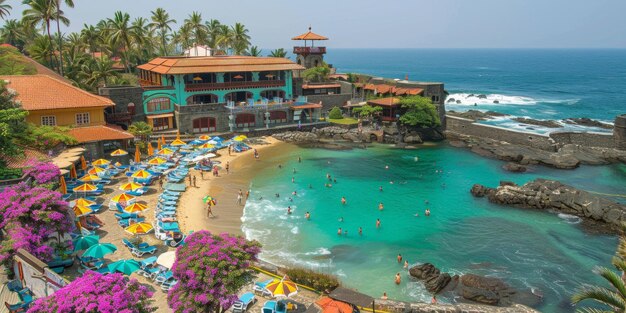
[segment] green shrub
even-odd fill
[[[329,118],[332,119],[339,119],[343,118],[343,116],[340,108],[335,106],[336,107],[333,107],[329,113]]]
[[[289,268],[286,273],[292,281],[296,282],[295,283],[307,286],[319,291],[331,291],[340,285],[339,280],[335,276],[316,272],[310,270],[299,268]]]
[[[15,179],[20,178],[23,174],[22,170],[20,169],[4,168],[0,168],[0,180],[4,180]]]

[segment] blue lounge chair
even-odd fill
[[[10,281],[7,283],[7,287],[10,291],[15,292],[17,292],[23,289],[25,289],[24,288],[20,280],[15,279],[15,280]]]
[[[121,213],[116,213],[114,214],[117,219],[119,220],[133,218],[135,219],[140,217],[138,215],[137,213],[130,213],[125,212]]]
[[[169,270],[168,271],[159,273],[154,279],[157,284],[161,284],[173,278],[173,272]]]
[[[169,291],[172,287],[178,283],[178,280],[172,278],[172,279],[169,280],[164,282],[161,286],[161,289],[164,291]]]
[[[155,246],[150,246],[142,247],[140,246],[135,249],[131,250],[131,253],[138,257],[142,257],[144,254],[149,253],[147,254],[152,254],[156,253],[157,249],[157,247]]]
[[[123,239],[122,240],[123,244],[132,251],[132,249],[136,249],[140,247],[147,247],[150,245],[147,243],[143,242],[138,245],[136,245],[129,241],[129,240],[125,238]]]
[[[19,303],[14,304],[10,304],[7,302],[5,302],[5,307],[12,313],[17,313],[26,312],[28,308],[30,305],[30,303],[19,302]]]
[[[130,226],[131,221],[134,222],[141,222],[145,221],[145,218],[131,218],[127,219],[122,219],[118,221],[118,225],[122,227],[126,227]]]
[[[257,300],[254,294],[250,292],[247,292],[240,296],[238,300],[233,304],[232,308],[232,312],[235,313],[242,313],[249,310],[250,308]]]
[[[71,267],[74,263],[74,259],[72,258],[64,259],[56,258],[46,264],[51,268],[56,267]]]
[[[104,261],[100,260],[102,259],[97,259],[89,257],[76,257],[79,259],[81,267],[87,270],[95,270],[99,269],[104,265]]]
[[[156,262],[158,258],[157,256],[153,256],[148,258],[147,258],[141,261],[140,263],[140,267],[142,268],[146,268],[154,265]]]

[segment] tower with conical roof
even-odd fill
[[[316,41],[324,40],[328,40],[328,38],[314,33],[311,31],[311,27],[309,27],[308,32],[298,36],[292,38],[292,40],[299,40],[304,41],[304,46],[294,46],[293,52],[296,56],[296,62],[301,65],[308,69],[309,68],[320,66],[323,64],[323,58],[326,51],[326,47],[315,46]],[[309,40],[310,42],[310,46],[306,45]]]

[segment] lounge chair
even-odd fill
[[[138,245],[136,245],[129,241],[128,239],[124,238],[123,237],[122,241],[125,246],[131,251],[133,250],[131,249],[136,249],[140,247],[147,247],[150,245],[147,243],[143,242]]]
[[[65,259],[56,258],[51,261],[47,263],[48,267],[52,268],[57,267],[70,267],[74,264],[74,260],[73,258],[69,258]]]
[[[168,270],[168,271],[157,274],[157,275],[154,280],[157,284],[161,284],[164,283],[172,278],[173,278],[173,272],[170,270]]]
[[[271,297],[272,295],[265,287],[274,280],[270,279],[265,281],[260,282],[256,282],[253,287],[253,292],[258,295],[260,295],[264,297]]]
[[[135,222],[136,223],[145,221],[145,218],[130,218],[126,219],[122,219],[118,221],[118,225],[122,227],[126,227],[130,226],[131,222]]]
[[[250,292],[247,292],[240,296],[238,300],[233,304],[232,308],[232,312],[235,313],[242,313],[249,310],[252,305],[257,302],[257,300],[254,294]]]
[[[147,258],[141,261],[140,263],[140,267],[142,268],[146,268],[154,265],[156,262],[158,258],[157,256],[153,256],[148,258]]]
[[[144,246],[146,247],[139,246],[135,249],[131,250],[131,253],[138,257],[142,257],[144,254],[149,253],[147,254],[152,254],[156,253],[158,247],[149,245],[150,246]]]
[[[125,212],[121,213],[116,213],[114,214],[117,219],[119,220],[133,218],[135,219],[140,217],[138,215],[137,213],[130,213]]]
[[[17,292],[23,289],[25,289],[24,288],[20,280],[15,279],[15,280],[10,281],[7,283],[7,287],[10,291],[15,292]]]
[[[10,313],[17,313],[26,312],[28,308],[30,305],[30,303],[19,302],[15,304],[9,304],[9,303],[5,301],[5,305],[7,309],[8,309]]]
[[[165,201],[177,201],[179,200],[179,196],[175,195],[161,194],[159,197],[159,199],[161,199]]]
[[[169,291],[172,287],[178,283],[178,280],[172,278],[172,279],[169,280],[162,283],[161,288],[164,291]]]
[[[97,259],[89,257],[77,257],[79,260],[81,267],[88,270],[96,270],[100,268],[104,265],[104,261],[100,260],[102,259]]]

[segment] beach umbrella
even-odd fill
[[[148,178],[153,175],[144,170],[140,170],[135,172],[131,175],[131,177],[136,178]]]
[[[132,224],[125,228],[125,231],[133,235],[147,234],[153,230],[153,226],[151,224],[143,222],[139,222],[139,223]]]
[[[135,151],[135,155],[134,159],[135,163],[140,163],[141,161],[141,153],[139,147],[136,147]]]
[[[147,206],[143,204],[139,203],[134,203],[124,208],[124,211],[128,213],[134,213],[141,212],[147,210]]]
[[[148,161],[147,163],[151,165],[159,165],[167,162],[167,160],[161,157],[155,157]]]
[[[148,142],[148,156],[152,156],[154,153],[154,149],[151,143],[152,142]]]
[[[109,271],[113,273],[114,272],[119,272],[126,275],[129,275],[136,271],[140,269],[140,265],[138,261],[131,259],[127,259],[129,260],[121,260],[111,263],[107,266]]]
[[[175,152],[174,151],[168,148],[166,148],[159,150],[157,153],[157,154],[162,155],[171,155]]]
[[[211,139],[210,138],[208,135],[202,135],[201,137],[200,135],[198,139],[203,141],[207,141]]]
[[[103,258],[105,255],[113,253],[117,250],[116,246],[110,243],[99,243],[90,247],[84,252],[82,256],[85,257],[90,257],[98,259]]]
[[[85,236],[83,235],[79,235],[72,240],[74,248],[74,252],[87,249],[92,246],[96,244],[98,244],[100,237],[96,235],[89,235]]]
[[[110,161],[105,159],[99,159],[94,161],[93,160],[92,165],[103,166],[101,165],[106,165],[110,164]]]
[[[176,259],[176,256],[175,251],[167,251],[169,252],[162,253],[157,259],[156,263],[169,269],[171,269]]]
[[[237,75],[232,78],[238,79],[242,79],[245,78],[241,75]]]
[[[218,142],[224,141],[223,140],[222,138],[218,136],[215,136],[210,139]]]
[[[83,216],[90,214],[94,211],[93,210],[85,206],[77,205],[75,205],[72,209],[76,217],[80,217]]]
[[[59,179],[59,189],[62,194],[66,194],[67,192],[67,185],[64,176],[61,175]]]
[[[216,199],[215,199],[212,197],[207,195],[207,196],[204,197],[203,200],[204,203],[210,203],[212,205],[216,205]]]
[[[291,281],[286,274],[281,280],[275,280],[266,285],[265,289],[269,291],[272,295],[272,297],[289,297],[294,295],[297,293],[298,289],[297,285],[292,281]]]
[[[80,181],[85,182],[97,182],[102,180],[99,176],[90,174],[87,174],[79,179]]]
[[[351,313],[354,311],[353,307],[349,304],[345,302],[334,300],[328,297],[322,297],[314,303],[321,308],[323,313]]]
[[[75,201],[75,205],[85,206],[86,207],[96,204],[96,202],[83,198],[79,198]]]
[[[206,143],[204,144],[199,146],[199,149],[212,149],[216,147],[212,144]]]
[[[120,156],[127,155],[128,153],[127,151],[120,149],[118,149],[114,151],[109,155],[114,156]]]
[[[74,188],[73,189],[74,192],[91,192],[97,190],[98,188],[94,185],[89,184],[85,183],[85,184],[78,186]]]
[[[247,139],[247,136],[243,135],[241,135],[234,137],[233,140],[239,142],[243,141]]]
[[[81,155],[80,160],[81,164],[81,168],[82,170],[86,170],[87,168],[86,160],[85,160],[84,156]]]
[[[174,140],[170,145],[173,146],[182,146],[187,144],[183,141],[179,139]]]
[[[118,163],[117,161],[114,165],[115,167],[119,167],[123,165],[118,161]]]
[[[166,141],[165,140],[164,135],[162,135],[161,138],[162,145],[166,145]]]
[[[73,163],[70,169],[70,178],[76,179],[77,178],[77,174],[75,165]]]
[[[100,167],[94,166],[94,167],[88,170],[87,173],[93,175],[97,175],[106,173],[106,170]]]
[[[112,198],[111,201],[119,203],[121,202],[125,202],[127,203],[135,198],[134,196],[124,193],[122,193]]]
[[[131,183],[127,183],[120,186],[119,189],[123,191],[134,191],[143,188],[143,185],[138,184],[133,182],[129,182]]]
[[[176,139],[180,139],[180,131],[177,130],[177,134]]]
[[[157,150],[161,150],[162,148],[162,143],[160,138],[157,138]]]

